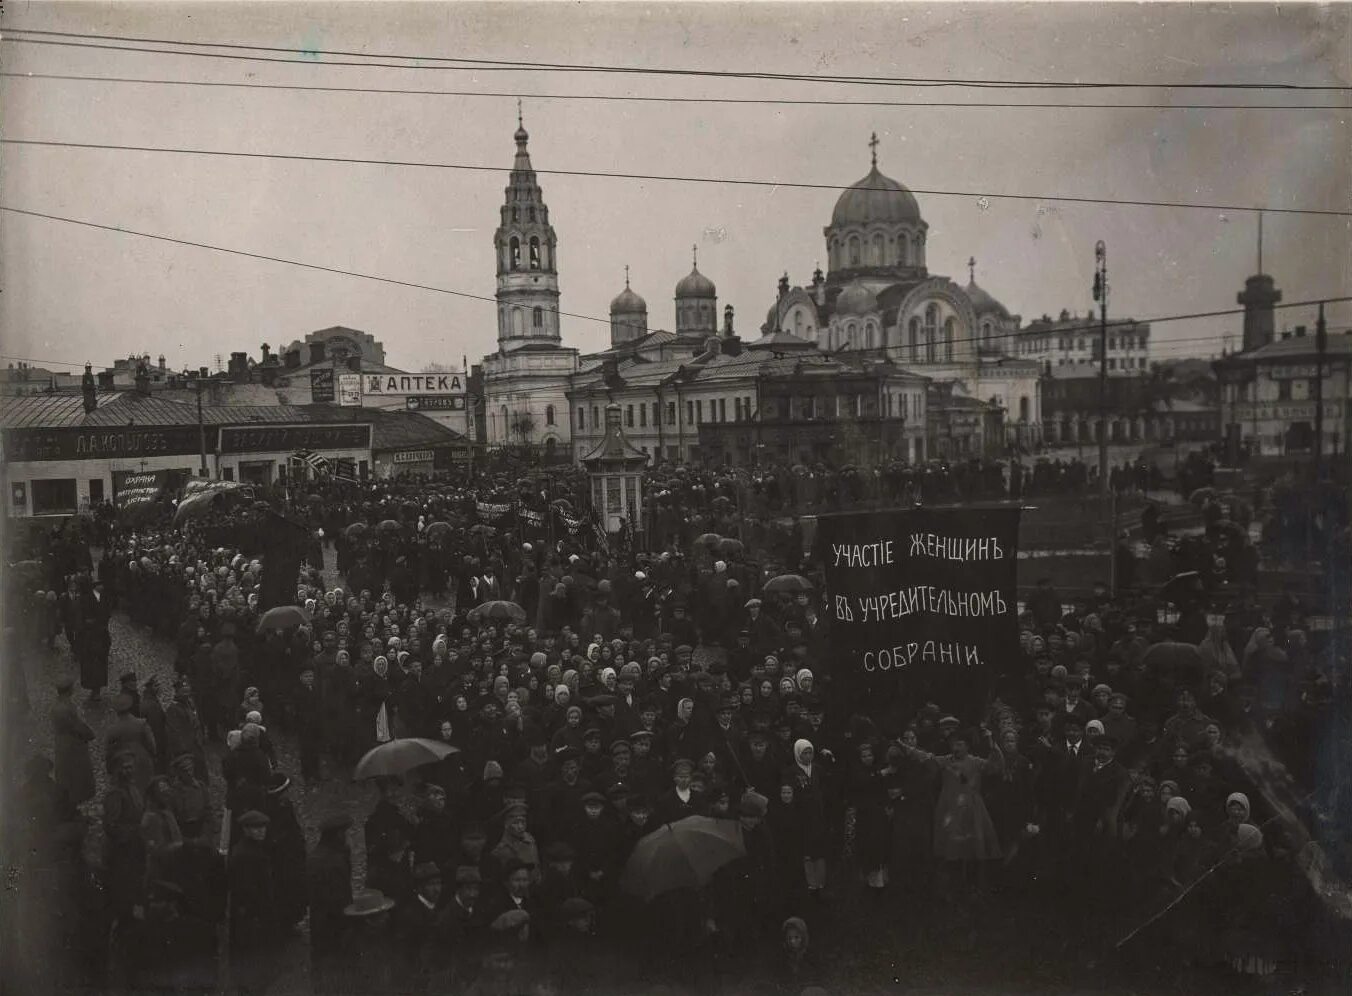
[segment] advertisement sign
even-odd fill
[[[327,450],[332,449],[370,449],[371,427],[365,424],[343,424],[339,425],[303,425],[285,426],[271,425],[222,427],[221,432],[221,454],[238,453],[284,451],[288,453],[303,449]]]
[[[310,380],[312,403],[332,403],[335,397],[334,372],[332,367],[310,370]]]
[[[27,503],[27,491],[26,482],[12,482],[12,504],[17,507],[26,507]]]
[[[361,375],[363,395],[370,396],[411,395],[428,396],[464,395],[464,375],[460,373],[430,373],[418,374],[366,373]]]
[[[7,459],[11,461],[42,461],[129,458],[197,454],[201,443],[198,426],[194,425],[145,428],[132,426],[103,428],[16,429],[6,431],[4,438]],[[208,452],[214,449],[216,427],[208,426],[202,432]]]
[[[397,464],[402,463],[432,462],[434,458],[434,451],[430,449],[420,450],[400,451],[395,453],[393,457],[393,462]]]
[[[429,395],[415,395],[407,397],[405,403],[408,410],[433,411],[464,411],[466,407],[466,395],[458,395],[441,396]]]
[[[815,553],[825,569],[827,608],[836,660],[832,675],[845,685],[853,709],[863,699],[890,687],[912,703],[936,702],[943,710],[970,717],[982,708],[999,662],[1018,646],[1016,568],[1019,509],[915,509],[818,517]]]
[[[344,373],[337,376],[338,394],[339,404],[343,406],[362,406],[362,375],[355,373]]]

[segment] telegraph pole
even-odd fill
[[[1108,366],[1107,359],[1108,347],[1107,324],[1108,284],[1106,262],[1106,245],[1101,239],[1095,246],[1096,269],[1093,288],[1093,299],[1100,305],[1100,314],[1099,415],[1099,461],[1100,497],[1106,504],[1109,494],[1108,447]]]
[[[1327,345],[1327,333],[1325,317],[1324,303],[1320,301],[1316,326],[1316,355],[1314,439],[1314,467],[1316,484],[1322,480],[1323,464],[1324,414],[1323,405],[1323,371]]]

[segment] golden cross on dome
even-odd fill
[[[692,244],[692,266],[697,270],[697,244]]]
[[[630,283],[629,275],[630,267],[626,264],[624,268],[625,272],[625,279],[626,289],[629,289]]]
[[[871,149],[872,165],[876,168],[877,164],[877,149],[879,141],[875,131],[871,136],[869,143],[868,143]]]
[[[974,277],[975,257],[969,257],[968,265],[969,267],[969,281],[974,283]]]
[[[522,100],[518,97],[518,121],[519,127],[524,127],[523,120]]]

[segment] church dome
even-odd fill
[[[689,274],[678,282],[675,289],[675,298],[707,298],[716,297],[716,288],[713,282],[701,273],[695,266]]]
[[[978,316],[994,312],[1003,318],[1009,318],[1010,314],[1004,305],[972,281],[966,286],[965,291],[973,306],[974,311]]]
[[[623,313],[646,312],[646,301],[626,284],[624,290],[611,301],[610,306],[611,313]]]
[[[874,294],[860,281],[855,280],[846,287],[836,299],[834,308],[837,314],[860,316],[876,312],[878,308],[878,301]]]
[[[910,223],[918,225],[922,221],[918,204],[911,192],[899,182],[881,173],[875,163],[867,176],[845,190],[837,200],[832,216],[831,227],[839,228],[877,224]]]

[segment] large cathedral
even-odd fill
[[[878,415],[908,403],[913,434],[936,422],[998,412],[1004,442],[1033,443],[1040,439],[1039,367],[1035,362],[1010,357],[1002,347],[1021,320],[975,283],[975,259],[970,260],[966,286],[927,270],[927,227],[914,194],[878,169],[877,136],[870,141],[872,164],[867,175],[841,193],[824,232],[828,271],[815,270],[808,286],[792,286],[786,273],[758,338],[744,344],[733,330],[731,305],[720,316],[715,285],[692,258],[692,270],[674,286],[674,331],[650,328],[647,302],[631,287],[626,266],[624,287],[610,304],[610,347],[585,355],[563,344],[560,328],[557,240],[527,148],[528,134],[519,119],[515,155],[495,236],[499,351],[483,358],[488,445],[531,445],[552,454],[570,445],[576,457],[604,430],[597,413],[621,394],[634,399],[628,416],[632,430],[653,430],[652,456],[687,460],[696,455],[704,401],[712,412],[732,409],[738,422],[762,419],[747,384],[764,374],[764,363],[789,357],[803,375],[867,375],[879,383]],[[688,427],[682,405],[668,402],[663,391],[680,383],[690,400]],[[926,452],[922,437],[906,444],[900,455],[917,460]],[[918,399],[905,389],[928,384]]]

